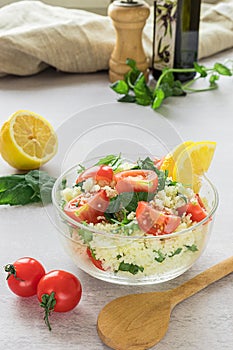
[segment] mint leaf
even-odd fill
[[[154,193],[142,192],[128,192],[128,196],[127,198],[126,192],[121,194],[122,196],[121,200],[126,210],[130,212],[134,211],[135,212],[137,208],[138,204],[138,202],[142,201],[146,201],[148,202],[153,199],[155,194]]]
[[[157,89],[156,90],[155,98],[152,105],[152,108],[155,109],[159,108],[165,98],[165,94],[161,87]]]
[[[191,251],[194,252],[198,251],[198,249],[196,245],[194,244],[190,245],[192,246],[188,245],[185,245],[186,248]]]
[[[157,262],[162,263],[166,258],[166,254],[164,254],[160,249],[158,250],[153,251],[158,255],[154,258]]]
[[[167,256],[172,257],[181,253],[182,252],[182,248],[180,247],[178,248],[173,252],[172,252]]]
[[[16,174],[0,177],[0,205],[25,205],[31,203],[39,202],[43,200],[44,203],[48,203],[51,202],[51,194],[55,179],[47,174],[46,172],[37,170],[33,170],[25,174]]]
[[[117,102],[121,102],[132,103],[136,102],[136,97],[132,95],[126,94],[128,95],[125,95],[117,100],[119,101]]]
[[[129,90],[129,86],[127,84],[124,80],[119,80],[110,85],[111,89],[117,93],[120,94],[127,94]]]
[[[149,157],[148,157],[143,160],[139,160],[137,164],[138,164],[139,169],[150,170],[151,170],[155,171],[158,177],[158,183],[157,192],[162,190],[164,189],[167,177],[167,172],[162,171],[157,168],[156,167],[153,162]]]
[[[122,162],[121,154],[117,155],[110,154],[110,155],[105,156],[105,157],[100,159],[95,165],[108,165],[114,168],[113,169],[113,170],[117,168]]]
[[[117,100],[120,102],[126,102],[135,103],[146,106],[150,105],[154,110],[159,108],[162,104],[165,98],[172,96],[184,96],[188,93],[208,91],[213,90],[217,88],[218,75],[232,76],[232,70],[217,61],[212,68],[208,68],[195,62],[192,68],[164,68],[156,83],[153,92],[147,83],[143,74],[137,67],[135,60],[128,58],[126,62],[130,69],[124,76],[124,80],[125,84],[122,83],[113,85],[118,93],[124,94],[125,95]],[[200,74],[196,77],[183,84],[178,80],[173,79],[176,73],[198,73]],[[210,85],[206,88],[200,88],[198,89],[190,87],[193,83],[200,79],[206,78],[209,74],[209,81]],[[161,39],[158,43],[160,48]],[[164,48],[166,51],[166,46]]]
[[[130,87],[128,88],[133,90],[134,86],[134,85],[140,74],[141,73],[139,69],[138,69],[136,65],[136,61],[132,59],[128,59],[127,58],[126,63],[131,69],[125,74],[124,79],[127,84]]]
[[[132,59],[128,58],[127,57],[126,63],[131,69],[136,70],[137,70],[136,63],[136,61]]]
[[[41,201],[40,200],[35,194],[32,188],[25,183],[25,181],[21,181],[17,182],[15,178],[12,182],[9,178],[8,184],[8,188],[3,191],[3,189],[0,193],[0,205],[25,205],[29,203],[33,203]],[[0,185],[1,183],[1,177],[0,179]]]
[[[21,175],[12,175],[0,177],[0,193],[5,191],[19,184],[19,183],[23,183],[25,180],[25,176],[20,174]]]
[[[52,200],[51,196],[52,190],[54,184],[56,179],[55,178],[50,176],[47,172],[38,170],[33,170],[25,174],[25,180],[28,186],[29,184],[34,191],[34,196],[38,196],[39,200],[46,204],[51,202]]]
[[[136,264],[129,263],[125,263],[124,261],[119,264],[118,271],[126,271],[134,275],[138,273],[139,271],[143,272],[144,271],[144,267],[136,265]]]
[[[129,212],[136,211],[138,204],[138,202],[143,201],[149,201],[153,199],[155,194],[154,193],[142,192],[123,192],[118,195],[110,200],[110,203],[105,213],[109,219],[110,218],[118,219],[114,216],[110,216],[107,214],[114,214],[119,212],[123,209],[125,209]]]
[[[146,82],[145,77],[143,73],[140,73],[140,74],[137,79],[134,86],[134,91],[136,99],[136,101],[138,104],[146,106],[151,104],[152,99],[152,95],[151,91],[147,85]]]
[[[168,83],[171,87],[174,82],[174,75],[171,71],[170,73],[168,68],[164,68],[163,71],[164,74],[166,71],[166,76],[165,74],[162,80],[163,83]]]
[[[220,63],[215,63],[214,66],[214,70],[221,75],[228,76],[232,76],[232,73],[228,67]]]
[[[182,83],[178,80],[176,80],[173,85],[173,96],[186,96],[187,93],[183,90]]]
[[[164,93],[164,98],[165,98],[169,97],[173,95],[173,90],[172,85],[174,84],[170,85],[169,83],[165,82],[163,82],[160,86],[161,90],[162,89]]]
[[[197,72],[199,73],[201,77],[206,77],[207,75],[206,69],[205,67],[200,65],[196,62],[194,62],[194,67],[196,71]]]

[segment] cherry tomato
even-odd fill
[[[110,166],[106,165],[101,165],[97,166],[94,166],[85,170],[85,171],[80,174],[76,181],[76,184],[84,181],[88,179],[88,178],[92,178],[101,186],[109,185],[114,179],[114,174],[113,170]]]
[[[152,193],[156,191],[158,184],[158,177],[156,173],[154,171],[150,170],[126,170],[128,171],[123,171],[115,175],[116,185],[116,189],[118,193],[127,192],[145,192]]]
[[[160,211],[152,207],[148,202],[140,201],[136,210],[136,217],[140,228],[144,231],[150,234],[155,235],[160,235],[172,233],[177,228],[181,221],[180,217]]]
[[[80,194],[65,205],[64,209],[65,213],[73,219],[79,222],[85,221],[88,223],[97,223],[103,220],[98,217],[102,217],[108,206],[110,201],[106,194],[105,190],[101,190],[99,191],[87,196],[85,193]]]
[[[67,312],[75,308],[78,304],[81,298],[82,292],[82,287],[80,282],[78,278],[72,274],[68,272],[61,270],[52,270],[41,278],[37,287],[37,296],[41,306],[45,311],[45,315],[44,320],[50,331],[51,327],[48,318],[52,310],[53,311],[58,312]]]
[[[45,270],[41,263],[35,259],[28,257],[24,257],[17,260],[12,264],[5,265],[5,270],[8,274],[7,279],[8,285],[12,292],[19,296],[24,297],[29,297],[35,295],[37,291],[37,286],[40,280],[45,274]]]
[[[88,256],[93,264],[99,269],[104,271],[104,268],[103,268],[101,260],[96,259],[92,251],[88,246],[86,250]]]

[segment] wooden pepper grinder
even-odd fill
[[[116,43],[109,62],[109,78],[112,83],[118,80],[124,79],[124,76],[130,69],[126,62],[128,58],[135,59],[138,69],[143,72],[147,79],[149,71],[148,67],[149,63],[144,51],[142,43],[142,32],[150,12],[150,8],[144,1],[138,0],[121,0],[115,1],[108,6],[108,14],[113,21],[116,31]]]

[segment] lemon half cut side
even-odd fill
[[[4,160],[13,167],[20,170],[29,170],[36,169],[50,160],[57,152],[57,137],[51,124],[43,117],[33,112],[26,110],[19,110],[11,115],[7,121],[2,126],[0,134],[0,151]]]

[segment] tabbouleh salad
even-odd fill
[[[73,253],[78,258],[83,257],[100,270],[116,274],[138,275],[149,276],[157,273],[161,273],[187,265],[191,265],[202,248],[206,239],[205,234],[208,229],[208,223],[197,227],[181,234],[167,235],[190,228],[207,217],[208,213],[208,203],[191,189],[188,185],[177,182],[168,176],[168,172],[160,170],[162,160],[149,158],[139,159],[135,162],[128,162],[120,156],[108,155],[89,168],[79,165],[77,171],[77,177],[73,186],[67,187],[64,179],[61,195],[62,201],[61,205],[64,211],[69,217],[83,225],[82,227],[70,225],[71,236],[78,244],[73,246]],[[94,230],[85,230],[85,226]],[[158,239],[150,239],[156,235]]]

